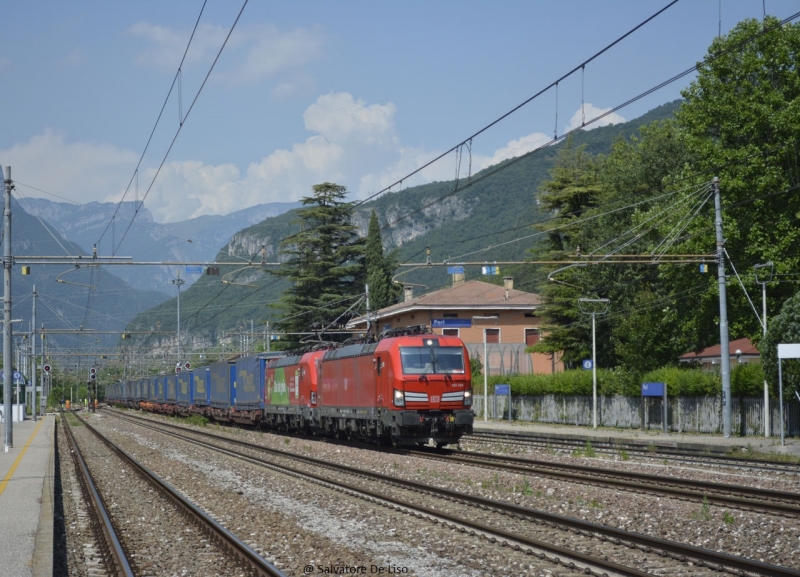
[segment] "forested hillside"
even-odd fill
[[[430,247],[432,260],[438,262],[450,259],[477,261],[524,260],[538,237],[508,242],[537,232],[531,227],[547,215],[537,208],[536,195],[540,184],[547,179],[555,157],[565,144],[561,143],[541,150],[517,162],[509,161],[473,175],[471,187],[463,178],[456,193],[456,182],[437,182],[386,194],[357,208],[354,219],[362,234],[366,234],[371,211],[376,210],[381,224],[384,242],[388,249],[398,249],[398,261],[420,262],[425,260],[426,247]],[[275,318],[275,312],[268,305],[275,302],[286,287],[286,282],[258,269],[246,269],[224,276],[234,268],[222,269],[220,276],[204,276],[181,295],[182,330],[186,332],[186,339],[199,345],[213,343],[225,331],[249,330],[251,319],[257,330],[264,331],[264,321]],[[259,263],[264,245],[266,262],[277,261],[280,241],[297,231],[296,217],[293,211],[247,228],[234,235],[229,244],[218,253],[217,260],[226,261],[237,259]],[[673,116],[679,105],[677,101],[659,107],[639,118],[626,123],[578,133],[573,140],[595,154],[609,153],[616,140],[629,138],[637,134],[641,126]],[[130,325],[130,330],[149,330],[156,326],[172,329],[176,324],[176,303],[173,299],[137,317]],[[401,280],[427,286],[431,290],[446,286],[450,279],[443,266],[404,274]],[[468,279],[480,275],[480,266],[467,269]]]

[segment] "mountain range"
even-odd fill
[[[549,178],[554,159],[564,145],[564,141],[521,158],[511,159],[458,181],[436,182],[389,193],[356,207],[353,220],[362,234],[366,234],[371,213],[375,210],[382,226],[382,238],[387,249],[396,251],[400,262],[409,265],[400,269],[396,278],[413,285],[415,290],[430,291],[448,286],[451,281],[445,266],[425,266],[427,250],[433,263],[473,262],[478,264],[465,267],[468,279],[480,276],[482,263],[524,260],[539,236],[533,226],[548,216],[537,208],[537,192],[541,183]],[[285,287],[284,282],[269,274],[269,267],[255,267],[237,269],[223,269],[220,276],[203,276],[181,296],[181,316],[189,342],[203,346],[220,341],[224,333],[249,332],[251,324],[259,332],[266,330],[265,322],[275,318],[275,311],[268,306],[276,301]],[[260,251],[263,246],[267,262],[277,260],[281,241],[298,230],[295,211],[265,219],[233,234],[216,255],[217,260],[236,258],[257,263],[261,261]],[[576,133],[573,137],[575,145],[585,145],[588,153],[608,153],[617,139],[634,137],[641,126],[672,117],[681,101],[663,104],[633,121]],[[176,322],[176,303],[172,299],[136,316],[129,326],[129,330],[146,331],[156,327],[174,327]],[[155,346],[160,337],[152,336],[146,340]],[[517,287],[530,290],[534,287]]]

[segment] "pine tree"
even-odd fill
[[[396,265],[396,260],[393,254],[384,254],[379,222],[376,212],[372,210],[366,242],[365,261],[367,281],[370,293],[370,305],[372,310],[378,310],[395,303],[399,293],[399,285],[392,284],[392,279]]]
[[[585,151],[585,146],[575,147],[569,138],[565,147],[560,151],[551,174],[551,179],[543,184],[539,195],[540,209],[552,212],[553,218],[536,228],[547,232],[547,240],[539,244],[532,252],[536,260],[568,260],[569,255],[577,253],[591,235],[591,230],[570,225],[599,203],[602,187],[600,181],[598,161]],[[547,282],[540,287],[540,292],[545,298],[547,305],[543,311],[544,327],[547,333],[544,339],[532,347],[535,352],[552,353],[563,352],[563,360],[569,367],[585,358],[591,342],[584,318],[578,307],[578,297],[592,296],[585,294],[586,274],[584,268],[567,268],[559,273],[554,282]],[[548,273],[563,267],[553,266],[548,268]]]
[[[345,201],[347,187],[327,182],[312,187],[313,195],[302,199],[303,207],[297,211],[301,232],[285,239],[281,245],[281,255],[285,262],[275,274],[293,281],[293,286],[286,291],[277,305],[282,317],[277,323],[278,330],[284,333],[303,333],[323,328],[332,323],[343,324],[348,320],[347,312],[364,292],[364,241],[358,237],[357,228],[352,222],[353,204]],[[303,335],[287,334],[285,339],[291,347],[298,344]]]

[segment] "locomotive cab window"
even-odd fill
[[[400,347],[402,369],[404,374],[408,375],[423,374],[464,374],[464,364],[463,349],[459,347]]]

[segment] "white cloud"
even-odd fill
[[[310,131],[319,133],[329,141],[340,142],[355,139],[370,144],[392,145],[397,142],[394,132],[393,117],[396,111],[394,103],[383,105],[374,104],[368,106],[361,100],[356,101],[350,93],[332,93],[322,96],[305,110],[304,117],[305,127]]]
[[[364,198],[396,182],[437,156],[440,151],[401,145],[393,124],[396,110],[394,103],[368,104],[347,93],[330,93],[320,97],[306,109],[302,119],[310,135],[306,140],[273,152],[243,169],[231,164],[210,165],[196,160],[174,159],[164,165],[146,199],[146,205],[158,222],[172,222],[202,215],[225,214],[261,203],[298,200],[309,194],[313,184],[331,180],[348,186],[355,197]],[[0,153],[0,162],[14,166],[14,177],[22,182],[79,202],[119,200],[138,161],[139,154],[104,143],[71,143],[61,134],[47,131]],[[510,158],[517,157],[549,143],[550,136],[537,132],[512,140],[489,155],[473,152],[471,162],[472,174]],[[451,154],[404,181],[396,190],[430,182],[452,180],[455,176],[456,155]],[[139,199],[151,183],[155,169],[142,169],[139,178]],[[465,150],[461,161],[460,178],[466,178],[470,161]],[[609,116],[604,123],[623,120],[617,115]],[[587,110],[596,115],[601,110],[590,106]],[[35,191],[24,190],[26,194],[36,196]]]
[[[321,57],[324,39],[321,31],[298,28],[286,31],[269,24],[238,26],[225,47],[224,56],[212,78],[215,83],[241,85],[255,83],[287,73],[296,72],[307,64]],[[168,71],[176,71],[191,35],[191,29],[178,31],[162,26],[141,22],[129,27],[129,33],[145,40],[147,44],[135,57],[137,64]],[[228,33],[228,29],[221,26],[205,24],[198,27],[186,57],[184,68],[198,64],[211,65]],[[292,80],[284,80],[281,84],[292,84]]]
[[[490,157],[478,157],[477,161],[473,161],[474,170],[478,171],[511,158],[517,157],[546,145],[553,138],[543,133],[536,132],[511,141],[504,147],[499,149]]]
[[[63,134],[47,129],[43,134],[32,137],[28,142],[16,145],[0,152],[3,164],[12,166],[14,179],[49,192],[84,202],[101,199],[110,193],[115,193],[126,186],[139,155],[131,151],[118,148],[108,143],[85,142],[69,143]],[[30,196],[32,191],[22,189]]]
[[[600,108],[596,107],[590,103],[585,103],[582,111],[580,107],[571,118],[570,123],[564,131],[567,132],[582,126],[584,116],[587,123],[592,120],[600,116],[609,112],[612,108]],[[616,113],[610,113],[585,128],[589,130],[603,126],[625,122],[625,118]]]

